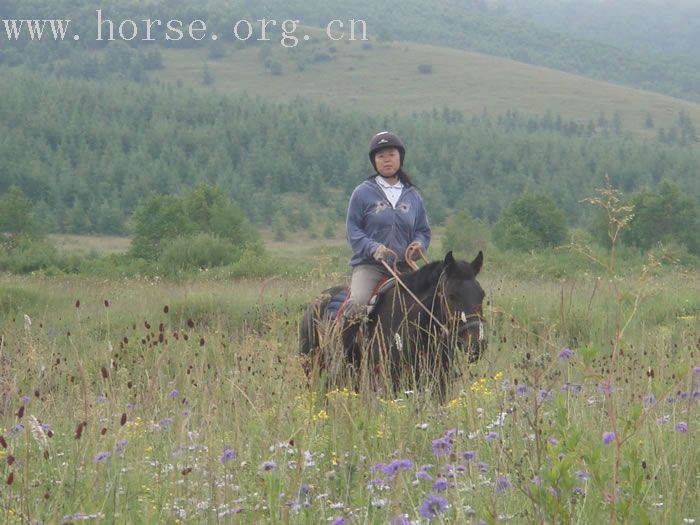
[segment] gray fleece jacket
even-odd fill
[[[428,249],[431,238],[431,231],[421,196],[414,186],[405,186],[394,209],[375,179],[375,175],[364,181],[354,189],[349,202],[346,221],[346,236],[352,248],[353,254],[349,262],[351,266],[374,263],[373,253],[379,245],[383,244],[394,251],[402,258],[408,245],[414,241],[420,241],[424,251]]]

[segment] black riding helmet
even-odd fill
[[[382,131],[374,135],[369,142],[369,158],[373,168],[377,171],[376,165],[374,157],[380,150],[393,147],[398,149],[400,156],[400,165],[403,165],[405,154],[405,148],[400,138],[394,133],[386,131]]]

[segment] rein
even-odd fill
[[[445,335],[449,335],[449,329],[441,322],[437,319],[430,309],[427,308],[423,303],[408,287],[399,276],[398,271],[395,271],[396,263],[394,263],[394,269],[383,260],[381,262],[387,270],[405,290],[409,295],[429,316],[432,322],[439,326]],[[405,259],[407,261],[411,261],[408,265],[417,270],[418,268],[414,261],[410,257]],[[423,259],[427,262],[427,259],[421,248],[418,248]],[[409,251],[407,248],[407,255]],[[394,261],[396,261],[395,257]]]

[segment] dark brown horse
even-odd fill
[[[376,385],[388,385],[394,389],[424,387],[433,383],[443,395],[449,378],[458,375],[455,366],[458,352],[466,352],[470,362],[477,360],[486,346],[482,312],[484,292],[476,278],[482,266],[483,256],[481,251],[472,262],[457,261],[450,251],[443,260],[430,263],[415,271],[400,276],[401,281],[381,295],[363,329],[359,332],[352,356],[347,360],[333,335],[334,322],[328,319],[326,312],[332,297],[345,288],[340,286],[327,289],[320,298],[308,305],[300,325],[299,342],[300,353],[307,358],[310,367],[329,370],[332,362],[347,364],[356,380],[365,376]]]

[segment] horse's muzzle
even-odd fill
[[[485,332],[485,325],[483,317],[477,313],[468,313],[462,312],[458,329],[459,340],[469,355],[471,363],[476,361],[485,349],[487,344]]]

